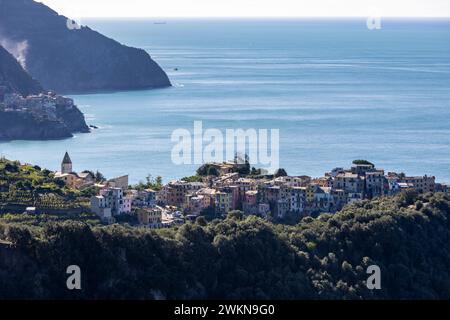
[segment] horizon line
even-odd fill
[[[109,19],[281,19],[325,19],[366,19],[370,16],[354,15],[356,16],[79,16],[79,18]],[[393,16],[385,15],[387,16],[380,15],[379,17],[382,19],[450,19],[450,15],[444,16]]]

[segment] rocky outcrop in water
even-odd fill
[[[101,91],[157,88],[170,86],[170,82],[165,72],[151,58],[146,51],[125,46],[87,27],[78,27],[67,23],[67,18],[60,15],[43,4],[28,0],[0,0],[0,44],[4,45],[8,51],[12,52],[30,74],[42,84],[47,89],[62,93],[73,93]]]

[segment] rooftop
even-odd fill
[[[345,178],[355,178],[355,179],[359,177],[358,174],[356,174],[349,172],[343,172],[345,173],[340,173],[336,176],[338,177]]]

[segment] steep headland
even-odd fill
[[[36,117],[30,113],[6,112],[0,111],[0,140],[48,140],[66,138],[72,137],[72,133],[62,121],[39,118]]]
[[[0,0],[0,43],[16,56],[26,70],[46,88],[61,93],[65,93],[156,88],[166,87],[171,85],[166,73],[151,58],[146,51],[125,46],[87,27],[76,28],[69,28],[66,17],[60,15],[43,4],[28,0]]]

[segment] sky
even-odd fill
[[[40,0],[44,3],[60,13],[72,18],[91,17],[358,17],[368,17],[374,15],[384,17],[450,17],[450,0],[125,0]]]

